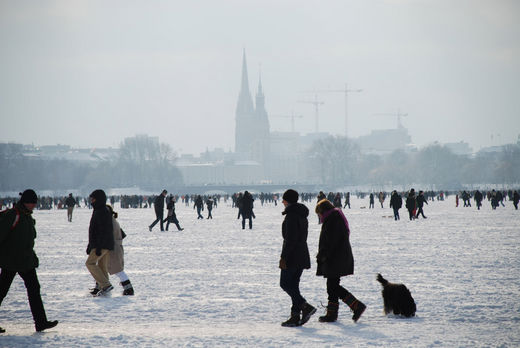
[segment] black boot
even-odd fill
[[[47,329],[55,327],[58,323],[58,321],[56,320],[54,321],[46,321],[42,323],[38,324],[35,325],[36,331],[39,332],[40,332]]]
[[[360,317],[366,309],[366,305],[365,305],[354,297],[351,293],[347,292],[347,296],[341,300],[348,305],[353,312],[353,314],[352,318],[354,322],[357,322]]]
[[[121,282],[121,285],[123,286],[124,292],[123,290],[123,295],[134,295],[134,290],[130,281],[131,280],[127,280],[123,282]]]
[[[305,324],[316,311],[316,310],[317,309],[306,302],[302,305],[302,313],[300,325],[301,325]]]
[[[101,290],[98,284],[96,283],[95,287],[91,289],[90,290],[90,294],[93,294],[91,295],[96,296],[99,291]]]
[[[281,324],[282,326],[287,327],[295,327],[300,325],[300,313],[298,312],[293,312],[292,310],[291,315],[291,317],[286,321]]]
[[[338,314],[339,303],[337,302],[329,302],[327,308],[326,306],[327,311],[325,316],[323,316],[319,317],[319,321],[322,322],[334,322],[337,320]]]

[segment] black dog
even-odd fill
[[[381,274],[378,274],[377,279],[383,286],[382,294],[384,302],[384,310],[385,314],[392,312],[397,315],[402,315],[406,317],[410,317],[415,315],[416,309],[416,305],[412,296],[410,292],[407,287],[403,284],[399,284],[391,283],[384,279]]]

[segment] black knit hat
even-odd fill
[[[282,197],[283,199],[284,200],[289,203],[292,204],[296,203],[298,200],[299,196],[298,192],[292,189],[287,189],[289,190],[285,191]]]
[[[97,189],[90,194],[90,197],[95,198],[96,202],[102,203],[105,204],[107,199],[106,195],[104,191],[100,189]]]
[[[23,203],[37,203],[38,198],[34,190],[30,189],[26,189],[23,193],[20,193],[21,197],[20,202]]]

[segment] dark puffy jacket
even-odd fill
[[[310,257],[307,244],[308,228],[308,222],[307,218],[309,214],[309,209],[304,205],[299,203],[295,203],[288,206],[287,207],[282,214],[286,216],[282,224],[283,248],[282,246],[281,258],[285,260],[288,269],[310,269]]]
[[[416,199],[414,194],[409,194],[406,201],[406,208],[410,211],[414,211],[412,210],[416,209]]]
[[[347,275],[353,274],[354,270],[354,260],[351,247],[349,240],[349,232],[343,219],[338,211],[334,211],[323,220],[319,243],[319,249],[317,257],[317,274],[329,278],[339,277]]]
[[[164,207],[164,196],[161,194],[155,198],[154,203],[155,214],[162,216],[163,215]]]
[[[251,194],[244,194],[241,200],[240,201],[240,210],[243,218],[247,219],[253,216],[253,204],[254,200]]]
[[[30,270],[38,267],[39,261],[34,251],[34,241],[36,237],[35,221],[32,217],[30,212],[19,202],[14,209],[10,209],[2,214],[0,218],[0,268],[12,271],[21,272]],[[13,230],[12,227],[17,215],[17,209],[19,213],[19,219]]]
[[[400,195],[396,193],[393,193],[390,200],[390,207],[394,209],[400,209],[402,206],[402,199]]]
[[[87,253],[97,248],[112,250],[114,249],[114,240],[112,218],[112,214],[106,205],[106,201],[101,200],[97,200],[93,204],[93,208],[94,208],[90,222],[89,229],[89,243],[87,249]]]

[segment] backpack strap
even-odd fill
[[[10,229],[11,231],[15,229],[18,224],[20,220],[20,214],[19,210],[15,207],[12,208],[1,211],[0,210],[0,214],[3,214],[9,211],[10,210],[15,210],[16,214],[15,218],[12,225]]]

